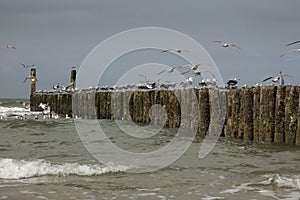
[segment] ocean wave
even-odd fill
[[[288,188],[300,190],[300,175],[282,175],[277,174],[273,175],[267,175],[268,178],[271,183],[276,185],[278,187]]]
[[[88,164],[70,163],[55,164],[48,161],[42,159],[34,160],[19,160],[7,158],[0,158],[0,179],[21,179],[35,177],[50,175],[53,176],[67,176],[71,175],[86,176],[93,176],[105,174],[109,173],[122,172],[128,170],[128,167],[113,164],[109,166],[93,165]]]
[[[42,112],[31,112],[30,109],[23,108],[19,107],[6,107],[0,106],[0,117],[2,118],[15,117],[19,117],[31,115],[38,115]]]

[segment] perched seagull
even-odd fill
[[[275,76],[271,76],[266,78],[261,82],[264,82],[270,80],[275,83],[278,83],[280,80],[280,85],[284,85],[284,81],[283,76],[286,76],[293,77],[289,75],[283,75],[280,70],[279,75]]]
[[[282,57],[291,52],[299,52],[300,54],[300,48],[298,49],[291,49],[289,50],[285,53],[280,56],[281,57]]]
[[[35,64],[27,65],[26,65],[22,63],[20,64],[24,67],[22,68],[30,68],[35,66]]]
[[[298,40],[293,42],[292,42],[286,45],[287,46],[289,46],[300,42],[300,40]]]
[[[192,86],[193,81],[193,77],[190,77],[184,81],[181,82],[180,85],[185,88],[186,87],[190,86],[191,84]]]
[[[240,47],[234,44],[232,44],[220,41],[212,41],[216,43],[221,43],[223,47],[226,47],[224,48],[229,47],[231,47],[229,46],[235,47],[239,49],[242,49]]]
[[[182,49],[165,49],[167,50],[162,50],[162,53],[169,52],[178,52],[176,53],[180,54],[184,52],[190,52],[188,50]]]
[[[176,87],[176,83],[175,82],[172,82],[168,83],[164,83],[160,85],[160,88],[168,89],[171,88],[175,88]]]
[[[227,88],[235,88],[237,86],[238,82],[240,79],[238,78],[234,78],[227,81]]]
[[[209,79],[204,79],[206,80],[203,79],[200,83],[199,81],[199,85],[203,87],[215,87],[216,85],[216,79],[211,79],[213,80]]]
[[[10,44],[9,45],[8,43],[7,48],[17,49],[16,48],[14,45]]]
[[[30,103],[28,103],[21,101],[20,104],[24,107],[22,108],[29,109],[30,109]]]

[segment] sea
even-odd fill
[[[134,162],[127,164],[119,163],[114,153],[104,152],[98,152],[99,156],[106,154],[106,158],[112,156],[109,164],[100,162],[86,147],[81,138],[76,127],[75,119],[62,117],[57,119],[43,118],[41,113],[29,111],[21,106],[20,101],[29,101],[26,99],[0,99],[0,199],[92,199],[176,199],[193,199],[208,200],[225,199],[236,200],[244,199],[271,200],[276,199],[295,200],[300,198],[300,150],[299,146],[264,143],[245,143],[241,141],[220,137],[210,153],[205,157],[200,159],[198,155],[202,140],[193,141],[190,145],[176,161],[158,169],[146,171],[136,171]],[[121,148],[127,148],[126,151],[145,152],[145,148],[152,152],[154,146],[160,148],[170,142],[169,137],[174,136],[177,130],[162,128],[162,133],[152,140],[148,138],[137,140],[132,140],[133,135],[123,134],[113,120],[99,120],[100,125],[105,128],[105,133],[110,142],[117,145]]]

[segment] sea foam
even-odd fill
[[[7,158],[0,158],[0,179],[21,179],[48,175],[55,176],[66,176],[70,175],[87,176],[91,176],[100,175],[108,173],[119,172],[125,171],[129,168],[125,166],[115,165],[108,166],[73,163],[69,163],[55,164],[48,161],[42,159],[34,160],[19,160]]]

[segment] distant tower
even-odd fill
[[[76,68],[77,67],[73,66],[71,71],[70,84],[70,89],[75,89],[76,85]]]
[[[36,81],[37,83],[36,74],[36,70],[35,68],[31,68],[30,78],[31,88],[30,95],[33,95],[36,91]]]

